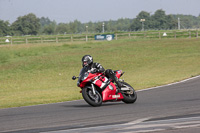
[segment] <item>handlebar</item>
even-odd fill
[[[74,76],[73,75],[72,80],[77,80],[75,79],[80,77],[78,77]]]

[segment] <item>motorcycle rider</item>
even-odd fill
[[[103,73],[105,71],[105,75],[109,78],[110,78],[116,83],[118,87],[117,86],[117,90],[116,94],[119,93],[120,90],[122,85],[121,84],[113,71],[114,70],[108,69],[107,68],[106,72],[102,65],[99,63],[93,63],[93,57],[89,55],[86,55],[82,57],[82,66],[84,67],[88,67],[88,71],[92,73],[96,73],[98,72]]]
[[[97,63],[93,63],[93,57],[89,55],[85,55],[84,57],[83,55],[82,62],[82,66],[84,67],[88,67],[88,69],[91,73],[95,73],[100,72],[101,73],[105,71],[105,70],[102,66],[101,64]]]

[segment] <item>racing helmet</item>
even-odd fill
[[[87,66],[93,63],[93,59],[92,56],[88,55],[84,55],[86,56],[83,56],[82,60],[82,64],[83,68],[85,66]]]

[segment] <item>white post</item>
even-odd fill
[[[180,30],[180,18],[178,18],[178,30]]]
[[[88,26],[86,26],[86,43],[88,40]]]
[[[102,27],[102,31],[104,34],[104,23],[103,21]]]
[[[144,31],[144,25],[145,19],[140,19],[140,22],[142,22],[142,31]]]

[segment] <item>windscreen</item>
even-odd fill
[[[80,72],[79,76],[78,83],[81,83],[83,80],[85,76],[85,74],[88,70],[88,67],[83,67]]]

